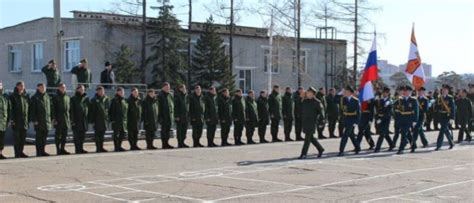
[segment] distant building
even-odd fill
[[[93,83],[99,83],[100,73],[104,68],[104,61],[113,61],[113,53],[119,50],[120,45],[125,44],[134,51],[136,64],[140,64],[140,55],[142,31],[140,25],[140,18],[133,16],[119,15],[107,13],[73,11],[74,18],[63,18],[61,23],[65,34],[62,38],[63,46],[63,60],[58,64],[63,73],[63,81],[67,84],[71,84],[72,78],[70,71],[72,67],[78,64],[81,58],[87,58],[93,75]],[[254,89],[258,90],[267,89],[269,75],[272,75],[272,83],[286,86],[297,87],[297,81],[294,39],[287,37],[274,37],[273,53],[269,52],[269,45],[268,29],[262,28],[235,26],[234,47],[233,45],[234,61],[233,72],[236,76],[236,86],[245,90]],[[44,82],[45,78],[39,69],[54,57],[54,47],[53,18],[45,17],[0,29],[0,78],[6,88],[12,89],[16,81],[21,80],[26,81],[27,88],[33,89],[38,82]],[[302,38],[301,43],[302,83],[305,87],[309,86],[324,87],[324,48],[325,40],[310,38]],[[345,67],[347,42],[343,40],[332,40],[329,42],[335,46],[335,55],[336,67]],[[195,44],[201,33],[203,23],[192,23],[192,43]],[[218,25],[218,31],[224,40],[224,45],[228,48],[228,25]],[[147,74],[146,82],[151,82],[151,74]],[[157,19],[151,18],[147,20],[151,22]],[[272,57],[273,63],[269,62],[271,53]],[[145,70],[149,73],[149,67]],[[185,47],[182,52],[186,52]]]

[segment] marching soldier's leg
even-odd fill
[[[419,136],[423,145],[424,148],[428,146],[429,144],[424,132],[423,126],[420,126],[419,131]]]
[[[452,149],[454,147],[453,138],[453,134],[451,133],[452,131],[448,125],[446,132],[447,139],[450,146],[449,149]]]
[[[466,132],[466,123],[464,122],[460,122],[460,129],[458,133],[458,138],[457,143],[461,143],[463,141],[464,137],[464,132]]]
[[[301,118],[295,118],[295,130],[296,140],[299,141],[301,141],[305,139],[302,136],[302,122]]]
[[[271,119],[271,128],[272,142],[281,142],[280,138],[279,140],[278,138],[279,124],[279,120],[277,119]]]
[[[5,155],[4,157],[2,153],[2,152],[4,148],[4,143],[5,133],[7,132],[3,131],[0,131],[0,159],[6,159]]]
[[[248,123],[245,128],[247,140],[247,144],[255,144],[255,142],[253,140],[253,133],[254,135],[255,128],[252,123]]]
[[[315,146],[318,151],[318,158],[321,157],[325,149],[322,146],[316,138],[313,137],[315,136],[311,136],[311,140],[310,140],[313,145]]]
[[[371,127],[369,123],[368,124],[366,127],[364,134],[366,140],[369,145],[369,150],[372,150],[375,146],[374,140],[372,139],[371,132]]]
[[[129,136],[127,136],[130,147],[130,150],[134,150],[135,149],[134,144],[134,140],[135,132],[132,130],[128,130],[128,134],[127,135]]]
[[[441,130],[440,128],[437,141],[437,146],[435,150],[439,150],[441,147],[443,143],[444,137],[445,132],[446,134],[447,128],[447,122],[442,121],[440,122],[441,126]]]
[[[79,138],[79,134],[78,130],[73,130],[73,141],[75,148],[75,153],[78,154],[82,151],[80,149]]]
[[[62,130],[61,134],[60,143],[61,141],[60,146],[61,144],[60,149],[63,155],[64,154],[66,155],[70,154],[65,148],[67,136],[67,129],[63,130]]]
[[[396,154],[403,154],[403,152],[407,143],[408,143],[408,137],[407,139],[409,128],[409,126],[408,126],[402,125],[404,126],[400,126],[401,139],[401,143],[399,147],[398,153]]]
[[[361,150],[359,142],[357,142],[357,138],[354,132],[354,127],[352,127],[352,128],[349,135],[351,137],[349,137],[351,141],[352,142],[355,149],[355,154],[359,154],[360,150]]]
[[[166,125],[162,125],[161,130],[161,135],[162,145],[163,149],[169,149],[173,148],[173,147],[169,145],[169,142],[171,126],[170,125],[172,124],[164,124]]]
[[[411,142],[410,140],[411,146],[411,152],[414,152],[417,147],[417,142],[420,131],[421,126],[420,123],[417,123],[413,129],[412,138]]]
[[[326,139],[326,138],[323,134],[325,126],[325,125],[318,126],[320,125],[318,125],[317,127],[318,139]]]
[[[95,130],[95,138],[96,148],[96,152],[106,152],[108,151],[103,148],[103,147],[105,131],[99,130]]]
[[[331,138],[336,138],[336,136],[334,134],[335,129],[336,125],[336,119],[332,118],[328,120],[328,124],[329,136]]]
[[[342,137],[344,134],[344,125],[341,120],[337,121],[339,122],[338,127],[338,133],[339,137]]]
[[[154,146],[154,145],[155,131],[149,130],[148,130],[144,133],[146,133],[146,143],[147,147],[146,148],[150,150],[158,149]]]
[[[57,154],[57,155],[61,155],[62,153],[60,149],[61,140],[60,142],[61,136],[61,131],[60,129],[56,129],[55,134],[55,143]]]
[[[259,123],[258,128],[258,132],[260,143],[266,143],[269,142],[265,140],[265,136],[267,127],[267,125],[263,123]]]
[[[290,134],[292,129],[292,122],[294,122],[290,119],[285,119],[283,120],[284,122],[284,127],[285,141],[294,141],[290,138]]]
[[[393,140],[394,146],[396,146],[398,139],[400,135],[400,126],[398,122],[394,122],[394,135]]]
[[[310,134],[305,134],[305,137],[303,146],[300,157],[298,158],[301,159],[306,159],[307,154],[309,147],[309,143],[310,145],[311,137],[314,135]]]
[[[206,135],[208,143],[208,147],[215,147],[216,145],[214,144],[214,140],[216,128],[216,125],[214,124],[208,124],[207,127]]]
[[[36,130],[35,145],[36,151],[36,155],[37,157],[42,156],[42,149],[41,151],[42,147],[43,143],[42,144],[43,136],[43,132],[40,130]]]
[[[228,138],[230,130],[230,125],[228,124],[221,124],[221,146],[229,146],[230,144],[228,142]]]

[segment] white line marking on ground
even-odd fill
[[[397,199],[401,200],[414,202],[425,203],[430,203],[430,201],[425,201],[413,199],[405,198],[395,198],[393,199]]]
[[[119,201],[128,202],[129,200],[121,198],[114,197],[106,195],[104,195],[92,192],[79,190],[77,192],[87,193],[88,194],[104,198],[109,199],[115,200]]]
[[[451,186],[456,185],[463,184],[471,182],[474,182],[474,178],[470,180],[445,184],[429,188],[422,190],[417,191],[403,194],[390,196],[377,198],[372,199],[368,200],[362,201],[362,203],[366,203],[371,202],[382,200],[391,199],[397,198],[405,196],[419,194],[430,191],[434,190]],[[470,165],[472,165],[471,163]]]

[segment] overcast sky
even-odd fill
[[[459,73],[474,73],[474,33],[474,0],[368,0],[373,6],[382,8],[370,16],[376,25],[365,25],[369,30],[376,29],[378,33],[384,33],[378,39],[378,51],[379,59],[386,59],[391,63],[397,65],[406,63],[408,55],[409,42],[412,23],[415,23],[417,38],[422,61],[433,65],[433,71],[435,75],[445,71],[455,71]],[[42,17],[53,17],[53,0],[0,0],[0,28],[9,26]],[[62,0],[62,17],[72,17],[71,10],[92,11],[104,11],[113,9],[113,3],[122,0]],[[193,21],[204,21],[210,14],[208,7],[212,7],[214,0],[193,0]],[[242,25],[262,27],[268,25],[267,19],[248,13],[244,13],[237,24]],[[175,12],[185,25],[187,19],[187,0],[169,0],[175,7]],[[314,28],[306,26],[303,33],[303,37],[314,37]],[[236,0],[237,4],[244,3],[246,7],[251,6],[262,0]],[[152,7],[158,5],[157,0],[147,0]],[[149,16],[156,16],[158,12],[148,9]],[[225,19],[215,16],[216,22],[225,23]],[[366,49],[370,49],[370,42],[363,44]],[[318,0],[302,0],[303,4],[309,2]],[[341,38],[350,37],[341,35]],[[360,60],[365,62],[365,57]],[[352,49],[349,44],[348,50]]]

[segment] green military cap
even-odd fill
[[[314,93],[315,95],[317,91],[316,90],[314,87],[309,87],[307,91],[310,91]]]
[[[345,88],[345,90],[350,91],[352,93],[354,93],[354,89],[350,86],[348,84]]]
[[[442,87],[442,88],[447,89],[448,89],[448,90],[452,88],[447,84],[443,84]]]
[[[80,63],[88,63],[87,58],[84,58],[80,60]]]
[[[56,64],[55,60],[53,59],[52,59],[47,63],[50,64]]]

